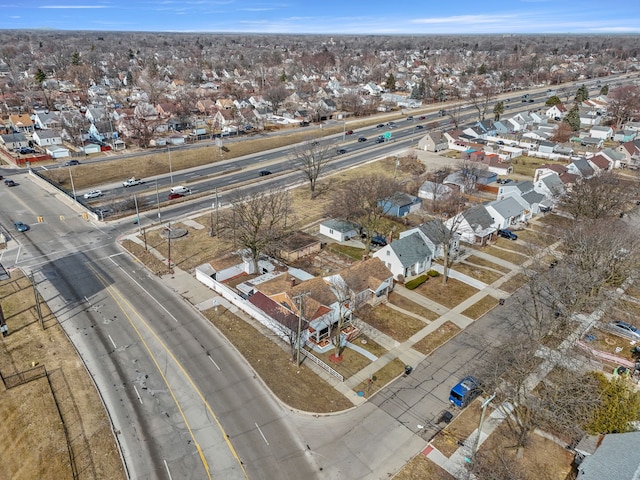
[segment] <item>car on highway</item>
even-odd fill
[[[14,221],[14,228],[19,232],[26,232],[28,229],[29,231],[29,226],[20,221],[16,221],[15,223]]]
[[[178,193],[171,193],[168,195],[168,199],[171,200],[184,197],[184,194]]]
[[[512,240],[517,240],[518,236],[515,233],[508,229],[499,229],[497,233],[500,237]]]
[[[383,124],[380,124],[376,125],[376,128],[384,128],[385,125]]]
[[[359,137],[358,140],[358,142],[366,142],[367,140],[367,138],[365,137]]]
[[[260,176],[264,176],[271,175],[272,173],[271,171],[267,170],[261,170],[259,173]]]
[[[123,182],[123,187],[128,187],[142,184],[144,182],[140,179],[138,179],[134,177],[131,177]]]
[[[395,122],[391,121],[387,123],[387,126],[390,128],[395,128],[396,126]]]
[[[617,321],[610,324],[610,326],[614,331],[618,331],[621,333],[625,333],[640,340],[640,330],[634,326],[627,322],[621,321]]]
[[[422,115],[417,118],[420,120],[425,120],[426,118],[426,116],[424,115]]]
[[[415,128],[417,130],[422,129],[425,127],[422,125],[416,125]]]
[[[5,179],[4,182],[7,187],[13,187],[17,185],[12,179]]]
[[[103,194],[101,190],[92,190],[92,191],[85,193],[84,196],[85,199],[91,199],[101,197]]]
[[[70,160],[66,162],[65,161],[64,166],[73,166],[80,165],[80,162],[77,160]]]
[[[337,149],[336,153],[340,155],[343,154],[347,153],[347,150],[344,148],[339,148],[341,149]]]
[[[380,144],[380,143],[384,143],[385,141],[386,140],[382,137],[378,137],[377,139],[376,137],[375,143]]]
[[[352,130],[348,130],[344,133],[347,135],[351,135],[354,134],[354,131]]]
[[[408,121],[412,121],[414,118],[413,116],[409,116],[405,119]]]

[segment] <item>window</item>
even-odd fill
[[[329,230],[330,234],[333,234],[334,233],[333,229],[331,229]]]
[[[387,256],[390,256],[390,250],[387,250],[386,253]]]

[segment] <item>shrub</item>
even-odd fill
[[[428,276],[434,278],[440,276],[440,273],[435,270],[432,269],[427,272],[427,274]]]
[[[413,279],[405,283],[405,287],[410,290],[412,290],[416,288],[427,281],[429,277],[426,275],[420,275],[420,276]]]

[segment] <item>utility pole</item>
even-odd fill
[[[167,229],[168,249],[168,256],[167,261],[169,273],[171,273],[171,231],[170,224],[169,222]]]
[[[170,178],[170,183],[172,187],[173,185],[173,178],[172,167],[170,151],[170,147],[171,146],[167,145],[168,157],[169,164]]]
[[[309,296],[311,292],[304,292],[292,297],[296,300],[298,300],[298,325],[296,339],[296,363],[299,368],[300,365],[300,356],[301,344],[300,339],[303,314],[303,301],[304,297]]]
[[[160,204],[159,200],[158,185],[158,181],[156,177],[155,186],[156,193],[157,209],[158,209],[157,214],[158,220],[162,219],[161,218]]]
[[[216,235],[219,236],[219,204],[220,206],[217,187],[215,190],[215,203],[216,223]]]
[[[467,459],[472,466],[475,461],[476,454],[479,446],[479,442],[482,431],[485,415],[486,408],[491,402],[495,398],[496,394],[495,393],[481,404],[481,414],[478,429],[478,433],[474,441],[470,459]],[[468,471],[468,478],[472,477],[471,476],[471,470]]]
[[[140,236],[141,232],[141,227],[140,225],[141,221],[140,221],[138,205],[137,201],[137,197],[134,193],[134,200],[136,212],[136,222],[138,226],[139,234]]]

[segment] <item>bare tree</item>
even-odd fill
[[[622,127],[623,122],[630,120],[640,109],[640,87],[633,85],[624,85],[611,90],[608,95],[609,103],[607,107],[607,112],[612,118],[615,124],[615,129],[618,130]]]
[[[238,194],[231,200],[229,209],[222,218],[223,233],[226,237],[231,238],[245,248],[253,264],[254,271],[258,273],[258,261],[261,254],[267,250],[275,247],[278,241],[284,237],[288,231],[287,220],[289,213],[289,197],[286,191],[281,189],[277,189],[269,191]]]
[[[470,98],[472,106],[478,111],[478,121],[483,121],[490,110],[490,105],[495,96],[496,92],[493,86],[483,84],[481,85],[474,86],[470,93]]]
[[[390,198],[400,188],[395,180],[385,176],[377,175],[367,175],[362,177],[348,181],[334,196],[327,212],[332,216],[355,222],[360,226],[366,235],[366,252],[370,252],[371,238],[380,228],[383,219],[387,212],[385,205],[385,200]]]
[[[312,199],[316,194],[316,188],[318,180],[332,158],[332,154],[334,151],[334,144],[320,140],[309,139],[293,148],[290,155],[294,167],[302,172],[308,181]]]
[[[278,110],[283,102],[289,95],[289,93],[284,85],[279,85],[272,88],[267,89],[263,94],[264,99],[270,103],[273,109],[275,114],[277,114]]]

